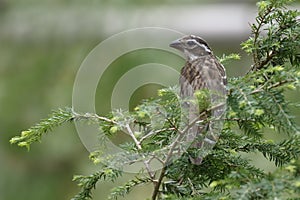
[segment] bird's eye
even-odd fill
[[[196,45],[194,44],[196,43],[192,40],[188,40],[187,43],[187,45],[192,46]]]

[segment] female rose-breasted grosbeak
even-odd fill
[[[180,84],[180,94],[182,98],[195,97],[195,92],[200,91],[208,91],[209,101],[212,106],[219,102],[224,102],[226,94],[226,87],[227,81],[225,69],[219,62],[206,42],[200,37],[192,35],[188,35],[172,42],[170,46],[183,52],[186,58],[186,62],[181,71]],[[223,113],[225,109],[225,104],[211,111],[210,114],[198,116],[202,111],[199,105],[191,103],[187,103],[184,107],[189,113],[187,118],[190,123],[199,117],[199,123],[195,123],[188,132],[189,136],[186,136],[195,139],[195,140],[190,147],[199,149],[204,148],[212,148],[218,138],[218,134],[214,134],[214,131],[218,131],[218,124],[213,122],[205,122],[207,118],[211,117],[216,118],[220,117]],[[202,163],[203,155],[198,155],[190,156],[190,159],[193,164],[199,165]],[[198,101],[198,104],[202,103]]]

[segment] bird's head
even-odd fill
[[[187,56],[188,60],[192,61],[193,60],[199,57],[211,54],[212,52],[206,41],[205,41],[200,37],[192,35],[187,35],[189,36],[185,36],[174,41],[170,44],[170,47],[172,47],[181,51]]]

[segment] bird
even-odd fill
[[[178,50],[184,54],[186,61],[181,70],[181,74],[179,79],[180,89],[180,97],[183,99],[193,99],[197,98],[197,92],[208,92],[209,105],[213,106],[219,103],[221,104],[214,109],[212,109],[207,113],[201,113],[209,108],[201,106],[205,102],[195,101],[188,101],[184,102],[184,109],[188,112],[187,117],[187,126],[190,125],[191,127],[188,132],[187,139],[191,143],[190,147],[196,149],[198,153],[189,156],[191,163],[197,165],[201,164],[205,155],[207,155],[207,150],[209,151],[217,141],[222,123],[215,119],[215,122],[209,121],[209,117],[214,118],[219,118],[224,114],[226,107],[226,97],[227,89],[226,91],[227,80],[225,68],[219,61],[206,41],[199,36],[191,35],[187,35],[172,42],[169,46]],[[198,120],[197,123],[191,124],[193,121]],[[201,149],[203,150],[201,154]]]

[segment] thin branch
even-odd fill
[[[221,103],[208,109],[202,112],[193,120],[181,131],[182,130],[178,130],[179,134],[175,140],[170,146],[169,152],[167,154],[166,158],[164,162],[164,166],[161,171],[158,179],[156,183],[155,182],[155,187],[152,196],[152,200],[156,200],[159,190],[160,186],[165,175],[166,167],[167,164],[171,158],[171,157],[173,154],[173,152],[180,140],[183,138],[190,128],[194,126],[204,115],[213,110],[221,107],[225,105],[225,103]]]
[[[152,155],[152,159],[151,157],[150,161],[154,159],[158,160],[161,164],[164,164],[164,161],[155,155]]]
[[[117,122],[108,118],[100,116],[96,114],[90,113],[80,114],[73,111],[73,117],[74,115],[73,119],[75,120],[79,120],[83,119],[87,120],[92,119],[100,121],[109,122],[107,123],[117,124]]]
[[[222,120],[229,121],[233,121],[240,122],[242,121],[249,122],[247,121],[251,122],[255,122],[255,120],[253,119],[249,119],[235,118],[219,118],[221,119],[210,120],[213,121],[218,121]]]
[[[269,7],[264,14],[264,15],[261,16],[260,13],[257,19],[258,23],[258,25],[257,27],[253,24],[255,28],[255,30],[254,31],[252,27],[254,38],[253,45],[255,48],[253,52],[253,57],[254,65],[253,65],[248,73],[251,71],[256,71],[256,70],[261,68],[261,62],[259,62],[258,55],[258,49],[256,49],[258,39],[260,34],[260,30],[263,26],[265,24],[265,20],[268,15],[272,12],[272,7]],[[269,62],[269,61],[270,60],[266,61]]]
[[[155,135],[165,131],[172,131],[177,129],[174,128],[166,128],[158,130],[154,131],[151,131],[146,135],[142,137],[141,138],[139,141],[140,144],[146,139],[153,135]]]
[[[180,134],[184,134],[198,122],[201,118],[202,117],[208,113],[214,110],[224,106],[226,103],[224,102],[219,104],[218,104],[206,110],[205,110],[198,115],[198,117],[197,117],[187,126],[186,127],[183,131],[181,131],[182,133]]]
[[[259,66],[256,67],[256,69],[261,69],[262,68],[272,60],[275,55],[276,57],[276,53],[273,51],[271,51],[268,55],[267,53],[267,58],[259,63]]]
[[[142,150],[142,148],[139,142],[136,138],[132,130],[129,125],[130,124],[126,124],[126,129],[130,136],[132,138],[138,149],[138,150]],[[150,168],[149,163],[149,161],[143,161],[147,171],[153,183],[154,175],[154,174]],[[144,158],[145,158],[144,154],[143,157]]]
[[[287,83],[290,83],[296,81],[292,79],[286,79],[288,80],[283,80],[275,83],[269,86],[265,89],[263,89],[263,87],[258,88],[249,93],[251,96],[251,94],[255,94],[260,92],[264,92],[264,91],[279,87]]]
[[[192,190],[192,194],[195,195],[199,195],[199,193],[195,188],[190,178],[188,178],[188,181],[190,186]]]
[[[142,148],[140,144],[139,143],[139,142],[134,135],[133,131],[132,130],[129,125],[130,124],[126,124],[126,126],[125,126],[127,131],[129,134],[131,138],[132,138],[136,145],[139,150],[142,150]]]

